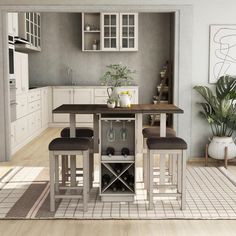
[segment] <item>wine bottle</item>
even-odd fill
[[[122,192],[124,192],[126,189],[124,185],[123,186],[123,182],[122,184],[119,180],[119,182],[117,182],[117,189]]]
[[[122,172],[123,166],[121,163],[118,163],[114,164],[114,169],[117,174],[120,174]]]
[[[111,156],[115,154],[115,149],[112,147],[107,147],[106,151],[106,155]]]
[[[121,153],[122,154],[120,155],[127,156],[131,153],[130,152],[128,148],[124,147],[125,148],[122,148]]]
[[[128,180],[129,172],[127,170],[122,176],[123,179],[126,183]]]
[[[111,188],[113,192],[117,192],[118,188],[117,187],[117,183],[113,183],[111,187]]]
[[[102,179],[102,183],[103,187],[107,186],[109,183],[111,178],[110,175],[106,174],[103,174]]]
[[[127,182],[130,187],[134,187],[134,177],[131,173],[130,175],[129,173]]]

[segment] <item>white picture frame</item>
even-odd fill
[[[210,42],[209,65],[209,83],[216,83],[218,79],[222,76],[227,75],[236,76],[236,25],[232,25],[226,24],[228,25],[210,25]]]

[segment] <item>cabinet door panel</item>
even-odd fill
[[[138,49],[138,14],[136,13],[120,13],[120,51],[137,51]]]
[[[92,89],[74,89],[74,104],[93,104],[94,102],[94,90]],[[82,114],[84,115],[76,115],[76,122],[87,123],[89,123],[93,121],[93,115],[86,115]]]
[[[53,109],[54,109],[62,105],[63,104],[72,104],[73,102],[73,98],[72,100],[73,93],[72,95],[73,90],[71,89],[53,89]],[[69,115],[65,114],[54,114],[53,116],[54,122],[69,122]]]
[[[28,118],[27,116],[17,120],[16,123],[16,130],[15,128],[16,134],[16,143],[18,143],[22,142],[22,140],[28,137]]]
[[[118,25],[119,27],[118,21],[119,23],[119,14],[117,13],[102,13],[101,16],[101,37],[102,35],[101,44],[102,50],[107,51],[118,51],[119,49],[119,36],[118,31],[119,33]]]
[[[28,114],[28,109],[27,94],[21,94],[23,95],[18,95],[16,101],[17,102],[16,109],[16,117],[17,119],[22,117]]]

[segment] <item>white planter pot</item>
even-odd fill
[[[116,103],[114,102],[112,103],[107,103],[107,107],[110,108],[115,108]]]
[[[208,155],[213,158],[216,159],[223,160],[225,157],[225,147],[228,147],[228,156],[227,154],[228,159],[232,159],[232,158],[236,157],[236,146],[232,137],[213,137],[209,145],[208,150]]]

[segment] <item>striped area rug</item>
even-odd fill
[[[55,213],[49,212],[49,192],[48,169],[41,167],[15,167],[6,172],[0,180],[0,218],[5,219],[94,219],[236,219],[236,189],[235,182],[230,180],[225,170],[220,169],[213,167],[188,167],[187,174],[187,207],[185,211],[180,211],[180,204],[177,200],[172,198],[164,199],[155,199],[154,209],[150,211],[146,199],[146,192],[141,181],[137,183],[137,195],[134,202],[130,203],[122,202],[101,202],[98,190],[98,186],[96,183],[90,194],[89,206],[87,212],[83,213],[81,200],[74,200],[66,199],[57,203]],[[142,170],[138,168],[137,172],[140,174]]]

